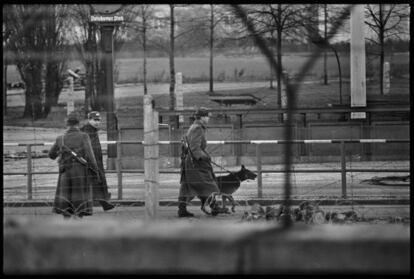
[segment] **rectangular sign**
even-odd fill
[[[122,16],[116,16],[98,15],[91,15],[91,22],[120,22],[124,21],[124,17]]]
[[[351,112],[351,119],[366,119],[366,112]]]

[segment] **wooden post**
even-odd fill
[[[27,146],[27,157],[28,155],[27,164],[27,180],[28,190],[27,188],[28,194],[28,200],[32,200],[32,156],[31,152],[32,152],[31,146],[29,143]]]
[[[73,111],[75,110],[74,103],[74,78],[71,76],[69,76],[69,91],[67,105],[67,115],[68,115]]]
[[[262,198],[263,194],[262,196],[262,168],[261,151],[261,146],[262,145],[258,144],[256,146],[256,150],[257,168],[257,175],[258,193],[258,198]]]
[[[158,140],[159,136],[158,129],[158,112],[154,111],[154,106],[153,97],[150,95],[145,95],[144,98],[144,167],[145,175],[144,173],[145,195],[145,216],[146,220],[152,220],[156,219],[158,215],[159,197],[158,191],[159,179],[159,164],[158,160],[159,154]]]
[[[342,196],[343,198],[347,198],[346,187],[346,164],[345,155],[346,157],[345,150],[345,142],[343,141],[342,140],[340,144],[341,156],[341,173],[342,191]]]
[[[182,74],[180,71],[178,74],[177,72],[175,79],[176,79],[175,98],[176,103],[175,106],[176,110],[183,110],[184,106],[183,99],[183,89],[182,78]],[[177,117],[179,117],[179,124],[181,127],[184,123],[184,115],[181,114]]]
[[[118,136],[119,140],[118,140],[116,145],[117,147],[117,154],[116,167],[118,182],[118,199],[121,200],[122,200],[122,172],[121,167],[122,169],[121,162],[121,142],[120,144],[121,139],[120,135]]]

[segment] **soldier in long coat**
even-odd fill
[[[79,119],[76,113],[71,113],[67,119],[67,124],[68,128],[63,135],[57,137],[55,142],[49,151],[49,157],[54,160],[59,156],[58,162],[59,168],[59,173],[57,187],[52,211],[57,214],[61,214],[66,218],[73,216],[81,217],[93,214],[93,196],[91,184],[88,178],[88,168],[97,169],[97,164],[92,149],[91,143],[88,135],[80,131],[78,126]]]
[[[190,127],[185,136],[186,143],[182,149],[181,173],[180,184],[178,217],[191,217],[195,215],[187,211],[186,206],[187,202],[191,201],[195,196],[199,197],[203,205],[212,193],[219,193],[219,189],[216,180],[211,163],[211,157],[206,151],[206,139],[205,135],[206,131],[206,126],[209,120],[209,114],[206,109],[200,108],[195,114],[195,119],[193,123]],[[213,215],[220,213],[220,209],[214,202],[210,205]]]
[[[88,123],[84,125],[81,129],[81,131],[87,133],[90,138],[93,150],[98,167],[99,174],[100,180],[98,180],[96,174],[90,171],[89,172],[90,178],[93,184],[93,194],[94,200],[98,200],[102,207],[106,211],[114,208],[114,205],[109,202],[110,198],[110,194],[108,191],[107,180],[106,180],[103,162],[103,158],[101,146],[98,133],[98,129],[101,122],[101,118],[100,113],[96,111],[93,111],[88,114]]]

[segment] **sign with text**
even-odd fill
[[[366,119],[366,112],[351,112],[351,119]]]
[[[90,21],[92,22],[101,23],[113,23],[120,22],[124,21],[124,17],[123,16],[113,15],[115,16],[103,15],[91,15]]]

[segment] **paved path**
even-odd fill
[[[367,222],[375,224],[381,223],[404,222],[409,222],[410,214],[410,210],[408,205],[395,205],[389,206],[383,205],[379,206],[373,205],[368,206],[320,206],[326,212],[345,212],[353,209],[363,221],[359,222]],[[251,206],[245,207],[238,207],[235,213],[227,214],[220,214],[214,217],[206,215],[200,210],[199,206],[189,206],[188,210],[196,215],[194,218],[177,218],[177,206],[160,206],[158,212],[157,220],[185,220],[192,223],[207,222],[222,223],[220,222],[231,223],[240,223],[247,222],[242,217],[245,212],[252,212]],[[105,212],[99,207],[93,207],[94,214],[81,220],[83,222],[87,222],[87,220],[119,220],[131,222],[138,222],[146,219],[144,206],[119,206],[112,210]],[[62,219],[61,215],[53,214],[50,207],[3,207],[3,215],[6,218],[22,217],[30,220],[43,220]],[[265,222],[263,219],[255,222]],[[277,208],[275,205],[271,207]],[[293,206],[295,209],[297,206]]]

